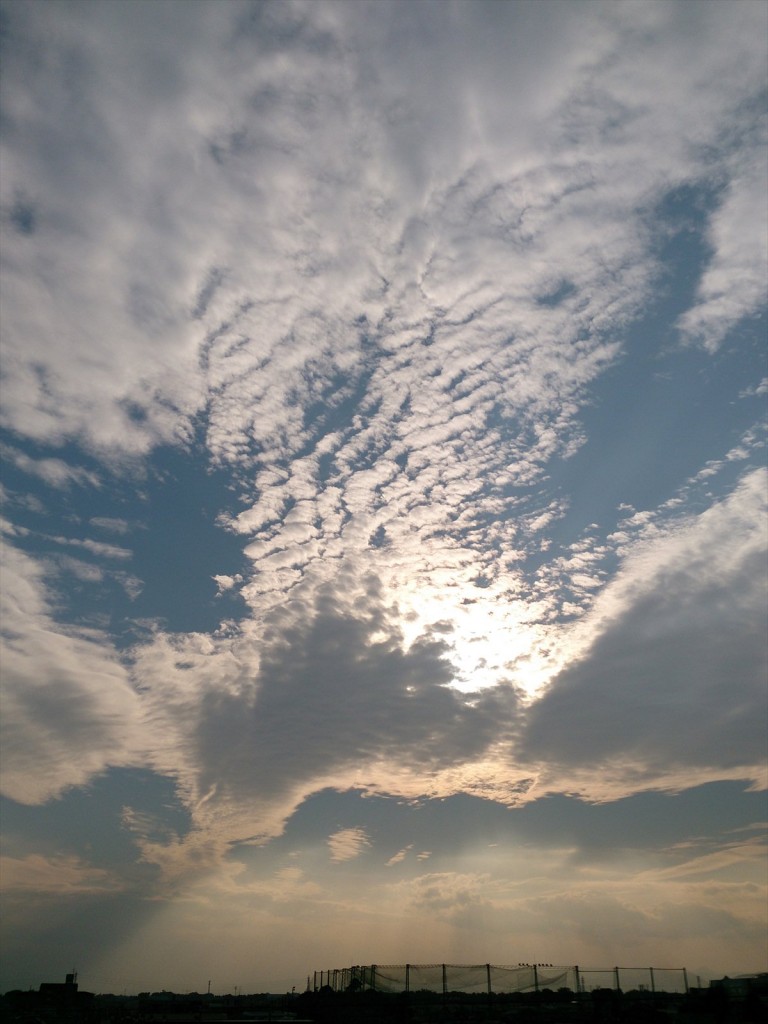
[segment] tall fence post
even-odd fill
[[[682,969],[684,984],[685,994],[687,995],[689,992],[689,987],[687,973],[687,968]]]
[[[581,982],[579,968],[577,964],[574,969],[576,988],[576,992],[577,994],[581,992]]]
[[[652,994],[655,994],[655,985],[654,970],[652,966],[649,969],[650,976],[651,990]]]
[[[491,971],[491,965],[486,963],[486,969],[487,991],[489,998],[492,994]]]
[[[620,991],[620,983],[619,968],[617,965],[614,969],[615,981],[615,989],[617,992]]]
[[[376,965],[372,964],[370,968],[371,975],[370,976],[370,987],[372,991],[376,991]]]
[[[447,997],[447,975],[446,964],[442,963],[442,993],[444,998]]]
[[[407,995],[410,991],[410,964],[406,964],[405,987],[405,991]]]
[[[539,990],[538,975],[537,967],[534,963],[533,967],[534,979],[534,989],[537,994]]]

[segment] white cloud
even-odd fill
[[[101,481],[95,473],[76,466],[72,466],[60,458],[49,458],[35,459],[30,457],[23,452],[9,445],[0,445],[0,453],[25,473],[38,477],[54,488],[63,489],[67,488],[74,484],[84,486],[101,487]]]
[[[522,13],[478,5],[401,14],[364,7],[345,16],[325,4],[265,14],[273,31],[282,25],[285,50],[273,49],[236,4],[217,11],[207,5],[172,24],[163,12],[145,12],[140,33],[121,5],[89,20],[76,8],[47,12],[45,25],[18,11],[12,22],[29,43],[8,56],[7,116],[27,143],[5,148],[6,191],[23,188],[35,197],[39,225],[6,259],[7,424],[43,440],[78,434],[97,446],[141,452],[157,442],[187,443],[190,417],[210,402],[208,444],[216,459],[249,459],[258,447],[295,454],[310,437],[301,399],[322,398],[339,370],[352,382],[366,360],[358,317],[384,357],[378,380],[431,388],[432,370],[480,371],[474,394],[495,380],[511,412],[534,414],[542,430],[531,468],[568,440],[575,410],[562,408],[612,354],[596,341],[628,319],[644,300],[655,268],[639,226],[626,212],[699,171],[699,147],[720,145],[724,118],[733,119],[763,74],[755,46],[762,14],[742,4],[735,25],[718,9],[696,12],[593,9],[583,18],[551,8]],[[746,290],[727,289],[736,315],[754,308],[756,270],[737,274],[729,239],[747,237],[739,226],[761,168],[758,159],[729,160],[721,166],[734,180],[713,226],[714,262],[702,285],[702,303],[712,303],[727,264]],[[437,407],[404,423],[407,438],[460,434]],[[556,309],[534,303],[564,280],[576,290]],[[64,55],[75,40],[77,89],[63,89]],[[418,343],[435,328],[440,343],[430,356]],[[47,54],[32,78],[24,63],[36,52]],[[579,353],[573,342],[585,326],[594,340]],[[700,47],[690,61],[692,26]],[[402,46],[380,49],[394,34]],[[518,92],[527,102],[500,101]],[[452,342],[461,328],[461,352]]]
[[[124,519],[113,517],[92,517],[88,522],[92,525],[110,532],[121,534],[129,533],[131,529],[131,524]]]
[[[144,584],[142,580],[130,573],[118,572],[112,572],[110,575],[122,586],[129,599],[133,601],[141,594],[144,588]]]
[[[131,550],[119,546],[92,540],[88,538],[83,539],[60,536],[53,536],[45,538],[63,546],[80,548],[94,555],[119,560],[126,560],[132,557]]]
[[[491,896],[498,896],[503,886],[486,874],[465,874],[454,872],[424,873],[414,880],[397,884],[400,890],[408,893],[414,911],[425,909],[439,916],[451,917],[470,908],[476,913],[483,907],[491,908]]]
[[[239,574],[231,575],[221,574],[217,574],[212,577],[216,583],[218,588],[218,596],[233,589],[238,584],[243,582],[243,577]]]
[[[336,863],[344,862],[358,857],[371,846],[371,842],[364,829],[356,827],[339,830],[328,837],[328,844],[331,860]]]
[[[765,377],[756,385],[745,389],[739,393],[739,398],[744,398],[756,396],[762,396],[768,394],[768,377]]]
[[[714,351],[721,345],[729,330],[744,318],[762,312],[768,300],[768,203],[765,193],[768,164],[765,135],[737,162],[722,202],[711,218],[708,240],[713,250],[713,255],[699,283],[696,304],[680,318],[679,326],[684,339],[702,344],[708,351]]]
[[[70,573],[83,582],[101,582],[104,578],[104,571],[99,567],[87,562],[65,555],[55,558],[55,565],[59,570],[63,570]]]
[[[45,857],[38,854],[30,854],[23,857],[0,856],[0,870],[3,880],[3,887],[7,896],[25,892],[43,894],[73,895],[114,891],[118,886],[110,872],[87,864],[74,856],[63,856]]]
[[[407,856],[410,851],[413,847],[413,844],[410,844],[400,850],[386,861],[385,867],[390,867],[402,862]]]
[[[70,787],[83,784],[110,765],[122,765],[136,762],[140,740],[139,703],[125,669],[103,635],[96,631],[66,627],[55,622],[42,579],[42,569],[34,560],[6,543],[2,547],[3,571],[3,793],[22,803],[41,803]]]

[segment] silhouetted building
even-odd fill
[[[94,1003],[94,993],[79,991],[77,976],[74,972],[66,975],[65,983],[41,983],[36,997],[38,1008],[43,1010],[45,1015],[52,1019],[83,1020],[89,1019]]]
[[[70,998],[76,996],[78,989],[77,976],[75,972],[65,975],[65,983],[41,983],[39,987],[40,994],[45,995],[64,998]]]
[[[710,987],[714,989],[723,989],[734,999],[744,999],[751,994],[755,993],[762,996],[768,996],[768,973],[761,974],[741,975],[734,977],[725,976],[721,979],[710,981]]]

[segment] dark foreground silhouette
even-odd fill
[[[751,993],[744,999],[735,999],[723,989],[693,990],[686,995],[642,992],[622,992],[609,989],[599,989],[591,992],[576,994],[569,990],[549,991],[522,994],[476,995],[449,993],[445,996],[424,992],[395,995],[385,995],[373,992],[357,993],[335,993],[331,991],[307,993],[300,998],[302,1014],[317,1024],[393,1024],[400,1021],[409,1024],[559,1024],[593,1023],[599,1024],[760,1024],[768,1017],[768,991]]]
[[[251,1024],[262,1021],[322,1024],[544,1024],[760,1024],[768,1018],[768,982],[738,995],[722,986],[690,990],[686,995],[602,989],[577,994],[568,989],[530,993],[474,995],[459,992],[442,994],[423,991],[395,994],[366,991],[335,992],[328,987],[298,995],[178,995],[167,992],[130,996],[96,995],[63,986],[42,986],[39,992],[10,991],[0,998],[0,1018],[9,1024],[212,1024],[216,1022]]]

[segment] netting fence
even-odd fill
[[[536,992],[546,990],[570,989],[575,992],[585,992],[600,988],[620,990],[646,990],[651,992],[684,993],[688,991],[687,970],[683,968],[628,967],[590,968],[544,964],[508,966],[486,964],[478,965],[434,964],[400,964],[396,965],[360,965],[337,969],[322,970],[314,972],[314,991],[327,986],[334,991],[376,991],[390,993],[425,991],[447,994],[453,992],[498,994]]]

